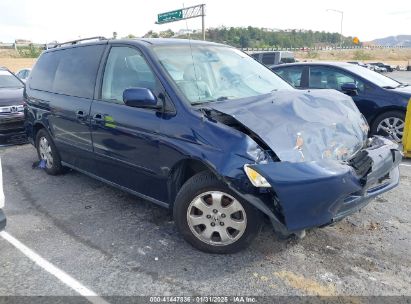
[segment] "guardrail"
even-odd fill
[[[411,47],[409,46],[341,46],[343,47],[336,46],[338,47],[330,46],[326,46],[324,47],[304,47],[296,48],[292,47],[288,48],[280,48],[276,47],[264,48],[241,48],[242,51],[247,52],[258,52],[281,51],[314,51],[335,50],[342,50],[340,49],[346,50],[361,49],[359,50],[376,49],[411,49]]]

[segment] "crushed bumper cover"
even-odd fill
[[[377,137],[373,141],[373,145],[365,150],[371,163],[370,169],[364,176],[360,176],[352,166],[334,161],[318,161],[294,163],[288,162],[277,162],[266,164],[256,164],[250,166],[267,179],[278,197],[284,219],[285,230],[289,233],[297,232],[308,228],[325,226],[339,220],[363,207],[373,198],[397,186],[399,182],[399,171],[398,166],[401,161],[402,157],[397,145],[389,140]]]
[[[4,213],[2,209],[0,209],[0,231],[4,229],[6,225],[6,218]]]

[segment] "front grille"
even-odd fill
[[[353,167],[358,176],[362,178],[368,174],[372,168],[373,162],[372,158],[369,156],[367,151],[363,150],[358,153],[351,159],[348,162],[351,167]]]

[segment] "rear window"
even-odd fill
[[[44,53],[39,59],[31,73],[30,88],[50,92],[78,97],[89,98],[93,97],[96,76],[101,56],[104,50],[105,45],[95,45],[91,46],[84,46]]]

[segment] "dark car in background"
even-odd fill
[[[27,139],[24,128],[24,112],[23,101],[24,83],[10,71],[4,67],[0,67],[0,145],[18,144],[27,142]]]
[[[368,63],[371,65],[376,66],[380,68],[385,69],[386,72],[393,72],[393,67],[387,64],[380,62],[375,62],[373,63]]]
[[[71,44],[44,51],[37,62],[26,85],[26,130],[48,174],[61,174],[65,166],[79,171],[171,210],[178,230],[189,243],[201,250],[217,253],[235,252],[247,246],[260,230],[263,215],[270,220],[275,231],[283,236],[295,235],[303,237],[307,228],[327,226],[364,207],[372,198],[397,186],[399,181],[398,163],[402,160],[397,144],[381,137],[367,139],[368,125],[350,97],[332,90],[298,91],[246,54],[232,47],[208,42],[170,39],[103,40]]]
[[[399,143],[402,138],[404,129],[405,115],[408,102],[411,97],[411,88],[408,84],[404,84],[360,66],[348,63],[332,62],[328,63],[324,62],[318,62],[316,63],[302,63],[290,64],[273,67],[272,70],[296,88],[301,89],[334,89],[344,93],[352,97],[359,110],[366,118],[370,126],[370,134],[387,134]]]

